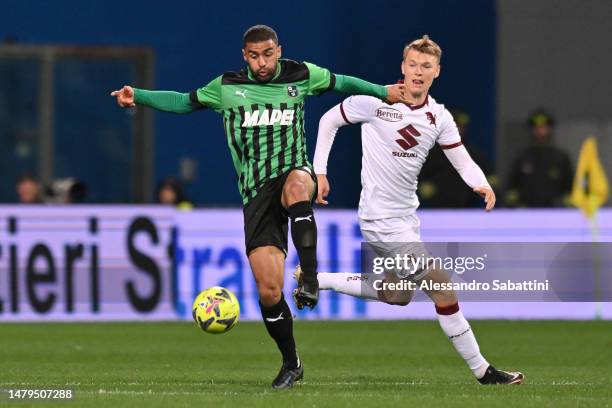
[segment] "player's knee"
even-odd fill
[[[430,297],[436,306],[443,307],[454,304],[458,301],[455,291],[451,290],[441,290],[439,291],[434,291],[431,293],[429,293]]]
[[[260,285],[258,288],[259,296],[261,304],[267,307],[275,306],[280,301],[281,297],[281,288],[276,285]]]
[[[382,299],[379,299],[390,305],[399,306],[406,306],[410,303],[412,296],[386,296]]]
[[[288,182],[285,188],[286,195],[289,203],[309,200],[309,193],[307,184],[301,180],[293,180],[295,181]]]
[[[399,306],[406,306],[411,302],[409,301],[404,301],[398,300],[396,301],[387,301],[386,303],[390,305]]]
[[[414,295],[414,291],[379,291],[378,295],[380,300],[388,304],[398,306],[404,306],[408,305],[411,301]]]

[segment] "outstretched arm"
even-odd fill
[[[403,101],[404,84],[400,84],[385,86],[374,84],[358,78],[350,76],[333,74],[327,69],[319,67],[309,62],[304,63],[309,71],[309,88],[308,93],[311,95],[317,95],[328,91],[333,90],[351,95],[362,95],[371,96],[385,100],[389,103],[395,103]]]
[[[198,109],[191,104],[189,93],[181,93],[170,91],[149,91],[125,86],[120,90],[115,91],[110,94],[116,97],[120,107],[133,107],[137,105],[148,106],[161,111],[176,113],[189,113]]]
[[[326,176],[327,172],[327,164],[329,156],[335,136],[339,128],[348,124],[343,117],[341,110],[341,104],[338,104],[326,112],[320,119],[316,146],[313,163],[314,169],[317,176],[318,186],[318,193],[316,202],[320,204],[327,205],[328,203],[325,199],[329,193],[330,189],[329,183]]]
[[[472,188],[474,192],[483,197],[486,204],[485,211],[491,211],[495,205],[496,197],[483,172],[477,164],[473,161],[466,148],[462,145],[443,150],[447,158],[462,178],[466,184]]]
[[[334,90],[352,95],[364,95],[373,96],[387,101],[391,103],[401,102],[403,99],[404,85],[400,84],[385,86],[374,84],[355,77],[342,75],[335,75],[335,79]]]

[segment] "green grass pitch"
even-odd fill
[[[549,322],[473,321],[472,325],[485,357],[499,368],[518,369],[526,373],[526,383],[520,386],[482,386],[476,383],[464,362],[457,356],[435,321],[349,322],[297,322],[295,326],[299,352],[305,365],[305,381],[288,391],[274,391],[269,386],[280,365],[280,358],[262,323],[240,323],[228,334],[214,336],[203,334],[191,323],[0,324],[0,389],[71,388],[75,394],[74,400],[61,402],[9,402],[5,391],[0,398],[0,406],[136,407],[227,406],[240,407],[351,406],[489,407],[612,406],[612,323],[603,321],[581,322]]]

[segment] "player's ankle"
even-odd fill
[[[288,369],[295,369],[299,367],[300,365],[300,361],[299,356],[296,355],[295,358],[284,359],[283,362],[283,366]]]
[[[471,370],[474,375],[477,379],[479,379],[483,378],[486,373],[489,366],[489,363],[485,361],[485,362],[476,368],[472,369]]]

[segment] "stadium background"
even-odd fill
[[[483,151],[495,163],[496,171],[503,179],[512,158],[529,140],[524,118],[535,108],[544,106],[557,117],[555,143],[568,151],[575,165],[582,140],[589,135],[597,136],[604,166],[611,175],[612,126],[606,101],[611,85],[605,79],[605,64],[595,64],[598,55],[608,50],[606,16],[612,16],[610,3],[592,0],[587,8],[577,1],[565,1],[561,7],[548,0],[538,2],[477,0],[466,3],[443,1],[433,7],[421,2],[408,7],[401,1],[369,2],[298,2],[280,11],[240,1],[230,10],[223,3],[190,1],[177,8],[143,1],[112,3],[65,1],[53,4],[7,1],[0,17],[2,48],[13,52],[1,55],[0,127],[3,182],[0,197],[5,203],[14,200],[13,180],[23,171],[32,171],[44,181],[72,176],[85,182],[90,190],[86,203],[152,202],[155,183],[164,177],[188,174],[187,195],[203,208],[234,207],[240,202],[219,116],[211,112],[180,116],[141,110],[119,110],[107,93],[125,83],[146,84],[153,88],[189,91],[203,85],[223,71],[240,69],[244,65],[240,53],[242,32],[253,23],[268,23],[278,31],[285,57],[311,61],[335,72],[359,76],[378,83],[392,83],[399,78],[400,53],[406,41],[427,33],[443,46],[442,73],[431,93],[449,107],[459,107],[470,114],[470,144]],[[333,188],[332,207],[355,208],[359,193],[360,144],[358,127],[349,127],[337,139],[329,170]],[[61,211],[54,227],[35,223],[40,214],[56,214],[49,206],[22,215],[21,208],[3,207],[3,242],[11,244],[10,218],[30,226],[22,233],[21,266],[27,263],[26,255],[38,235],[52,230],[59,234],[65,225],[85,233],[89,217],[107,217],[106,209],[94,206],[90,216],[73,216]],[[312,155],[319,116],[342,97],[332,93],[308,100],[307,129],[309,151]],[[232,235],[232,247],[246,265],[239,227],[232,233],[213,228],[214,233],[190,231],[197,238],[192,248],[202,248],[220,238],[213,234]],[[422,228],[448,228],[457,240],[468,230],[455,223],[437,224],[435,215]],[[44,95],[45,52],[67,51],[52,58],[48,100]],[[497,211],[486,222],[516,218],[516,225],[523,225],[526,212]],[[206,209],[198,209],[188,214],[173,213],[168,217],[202,219],[203,230],[210,226]],[[590,225],[585,220],[570,233],[571,240],[590,240]],[[524,239],[552,240],[552,236],[532,224]],[[321,264],[338,269],[338,260],[346,254],[320,254]],[[569,208],[550,213],[557,224],[579,212]],[[240,210],[222,212],[222,223],[240,223]],[[190,263],[190,274],[223,278],[222,268],[204,273]],[[353,211],[344,211],[339,228],[354,229]],[[608,239],[609,212],[601,213],[602,239]],[[132,52],[145,57],[142,65],[121,57]],[[96,60],[86,51],[115,51]],[[505,232],[487,238],[505,242]],[[251,281],[247,266],[239,280]],[[68,54],[75,49],[86,50],[82,55]],[[178,227],[179,245],[186,235]],[[354,265],[341,265],[341,270],[355,270]],[[131,267],[124,252],[124,269]],[[2,261],[8,272],[9,257]],[[465,212],[475,217],[479,209]],[[349,232],[350,240],[360,237]]]
[[[596,63],[596,58],[609,52],[607,19],[612,13],[609,1],[590,1],[587,6],[576,0],[563,1],[561,5],[551,0],[501,2],[478,0],[462,3],[443,1],[433,6],[420,2],[407,7],[401,1],[367,2],[296,2],[283,11],[239,1],[230,13],[223,3],[188,1],[175,8],[142,1],[86,4],[68,0],[53,4],[9,0],[2,3],[0,39],[17,44],[150,47],[155,55],[153,70],[154,88],[188,91],[203,85],[223,71],[241,69],[241,33],[254,22],[265,22],[277,28],[286,57],[309,60],[339,73],[357,75],[379,83],[393,83],[399,76],[400,52],[405,42],[427,32],[444,47],[442,74],[431,92],[449,107],[461,108],[470,114],[470,142],[494,161],[497,173],[503,178],[516,152],[528,142],[525,119],[534,108],[544,106],[557,117],[556,143],[566,149],[575,162],[580,142],[586,135],[597,134],[603,152],[612,151],[607,95],[612,91],[609,81],[605,81],[607,64]],[[103,65],[97,69],[70,65],[70,60],[56,70],[54,133],[57,141],[53,174],[41,177],[79,177],[92,186],[89,202],[123,202],[132,200],[126,178],[102,169],[97,163],[110,160],[129,172],[129,156],[120,152],[130,148],[129,140],[108,141],[128,114],[118,114],[115,107],[105,99],[107,87],[117,87],[133,77],[123,64]],[[179,117],[155,113],[151,150],[140,154],[152,154],[152,182],[145,180],[148,190],[140,200],[152,199],[155,181],[180,172],[181,159],[198,166],[192,182],[187,185],[189,197],[203,206],[235,205],[239,201],[219,118],[211,112]],[[15,132],[31,133],[38,112],[34,112],[37,65],[30,63],[17,78],[6,73],[12,67],[4,63],[5,108],[0,120],[3,126],[2,172],[9,180],[38,164],[30,156],[15,156]],[[332,205],[353,208],[359,193],[360,145],[354,141],[359,129],[353,127],[337,140],[337,150],[345,154],[330,163],[330,172],[336,193]],[[313,152],[318,117],[342,97],[331,94],[309,100],[307,116],[308,151]],[[105,152],[96,163],[69,146],[75,139],[95,141]],[[6,202],[15,199],[11,182],[0,187],[0,199]],[[609,159],[604,161],[608,174],[612,171]]]
[[[434,10],[424,3],[411,5],[408,10],[401,1],[380,2],[295,2],[286,7],[259,6],[248,2],[239,2],[229,10],[224,2],[186,1],[179,7],[168,7],[165,3],[140,1],[130,2],[91,2],[85,6],[79,1],[63,1],[56,5],[40,3],[34,8],[30,2],[8,1],[0,18],[0,37],[15,38],[18,44],[63,44],[70,45],[151,47],[155,53],[154,84],[156,89],[188,91],[204,85],[223,72],[240,69],[245,65],[241,55],[242,33],[250,26],[259,22],[269,24],[278,31],[285,58],[310,61],[335,72],[358,76],[379,83],[393,83],[402,76],[399,67],[403,47],[409,39],[428,33],[444,47],[444,71],[433,93],[447,104],[463,106],[475,117],[473,131],[489,154],[494,152],[493,134],[495,126],[495,69],[496,15],[494,1],[479,0],[468,6],[447,0]],[[155,113],[154,179],[178,174],[181,157],[198,161],[198,179],[187,187],[190,198],[206,206],[236,206],[239,201],[233,170],[220,119],[217,114],[209,111],[180,117]],[[57,76],[69,77],[55,89],[57,110],[55,134],[68,144],[75,140],[95,142],[119,127],[116,107],[107,92],[128,82],[125,66],[118,64],[117,68],[105,64],[103,73],[84,68],[73,81],[87,81],[91,91],[70,84],[74,68],[60,66]],[[338,141],[337,150],[344,153],[331,162],[332,172],[343,176],[343,183],[335,183],[336,198],[334,205],[353,208],[359,193],[360,144],[356,127]],[[90,201],[114,202],[129,199],[127,187],[113,194],[94,191],[100,188],[113,189],[112,182],[100,183],[99,173],[88,168],[95,165],[77,150],[59,146],[54,176],[65,177],[80,172],[93,187]],[[309,99],[306,112],[309,152],[313,152],[318,119],[328,108],[342,99],[339,94],[330,94]],[[88,99],[85,112],[79,112],[79,106],[74,104],[75,94]],[[11,184],[3,187],[4,201],[15,198]],[[123,163],[116,152],[110,159]],[[128,183],[115,175],[114,183]],[[12,168],[25,165],[17,160]],[[6,156],[12,149],[1,149]],[[2,163],[11,162],[8,156]]]
[[[0,9],[0,265],[0,406],[5,403],[7,388],[73,389],[77,406],[160,407],[211,404],[219,406],[513,406],[609,406],[612,400],[610,326],[612,303],[585,302],[499,303],[462,302],[461,307],[476,333],[484,354],[502,368],[523,370],[528,377],[524,387],[481,389],[442,334],[430,302],[416,302],[403,309],[325,292],[315,312],[296,312],[296,337],[307,372],[305,382],[289,393],[269,393],[269,382],[279,365],[277,352],[259,320],[253,282],[244,252],[240,200],[220,118],[211,111],[182,116],[118,108],[108,93],[128,82],[160,89],[191,91],[223,72],[242,68],[241,35],[251,24],[267,23],[278,31],[285,56],[383,84],[398,80],[401,51],[406,42],[427,33],[443,47],[442,73],[431,94],[449,107],[465,109],[470,117],[470,144],[486,153],[503,180],[516,153],[530,142],[525,118],[536,106],[548,109],[556,117],[555,143],[567,151],[575,167],[582,140],[595,135],[606,174],[612,175],[612,118],[609,100],[612,2],[605,0],[486,0],[419,2],[394,1],[222,2],[188,0],[174,3],[154,1],[1,0]],[[490,214],[474,209],[421,209],[423,238],[430,241],[541,242],[612,242],[612,210],[604,207],[593,224],[577,208],[497,209]],[[357,271],[361,239],[356,218],[361,150],[358,127],[345,128],[336,140],[330,168],[332,209],[316,209],[320,235],[319,260],[328,271]],[[227,286],[240,295],[244,320],[225,336],[204,335],[189,323],[189,303],[199,288],[215,284]],[[46,183],[58,178],[77,177],[89,186],[86,205],[15,205],[15,178],[29,171]],[[166,176],[183,176],[189,197],[198,205],[191,212],[153,204],[156,183]],[[319,116],[343,97],[332,93],[308,99],[306,118],[309,152],[312,156]],[[290,276],[297,257],[291,248],[287,263],[285,295],[293,288]],[[610,267],[603,264],[604,284],[610,283]]]

